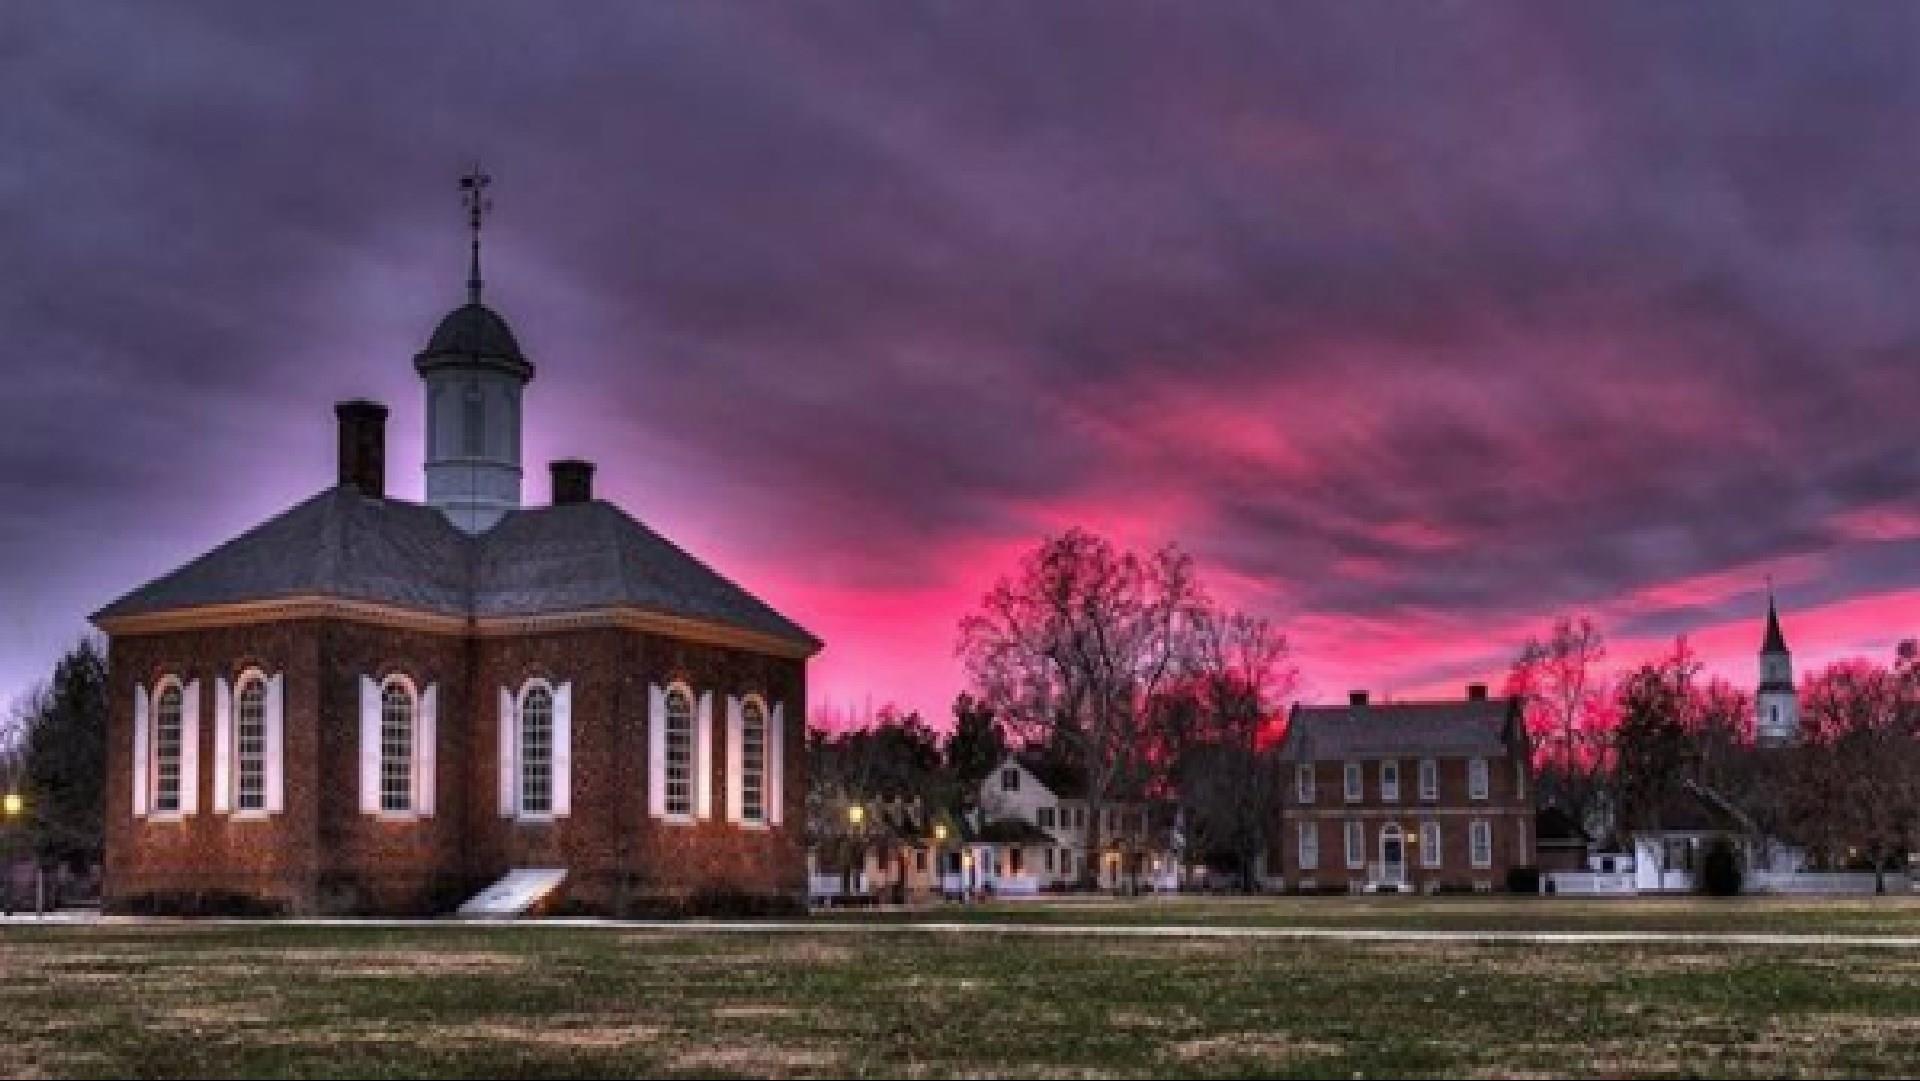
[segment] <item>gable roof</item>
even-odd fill
[[[1059,798],[1078,799],[1085,798],[1087,791],[1087,778],[1083,769],[1060,761],[1055,756],[1029,750],[1015,752],[1010,756],[1014,762],[1031,774],[1054,795]]]
[[[601,609],[630,608],[751,631],[815,651],[821,643],[804,629],[609,503],[599,501],[509,511],[493,529],[473,537],[461,531],[432,506],[370,497],[346,485],[330,488],[95,612],[94,622],[212,605],[315,596],[386,604],[431,614],[473,618],[547,615]]]
[[[1495,756],[1506,754],[1510,739],[1519,734],[1518,699],[1497,698],[1294,707],[1280,752],[1283,760],[1308,761],[1392,755]]]

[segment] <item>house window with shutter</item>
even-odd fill
[[[391,677],[382,685],[380,703],[380,812],[404,814],[413,811],[414,773],[415,700],[411,686],[403,677]]]
[[[749,696],[742,705],[741,722],[740,780],[741,788],[741,818],[751,823],[764,823],[766,819],[767,712],[764,703],[756,696]]]
[[[532,684],[523,693],[520,711],[520,811],[522,815],[543,816],[551,814],[553,809],[553,693],[543,684]]]
[[[242,677],[235,700],[235,809],[240,812],[266,810],[266,711],[267,685],[264,677],[256,672]]]
[[[669,816],[691,817],[693,810],[693,703],[690,694],[683,688],[676,686],[668,691],[666,697],[665,754],[665,811]]]
[[[181,791],[183,740],[183,690],[176,680],[165,685],[157,695],[153,739],[153,764],[154,792],[151,809],[156,813],[178,813],[181,809]]]

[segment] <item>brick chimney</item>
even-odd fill
[[[1349,697],[1350,707],[1366,707],[1369,703],[1369,695],[1367,691],[1363,690],[1352,690]]]
[[[551,480],[551,502],[555,505],[586,503],[593,501],[592,481],[595,467],[592,462],[576,459],[567,459],[550,462]]]
[[[1484,683],[1469,683],[1466,689],[1466,696],[1469,701],[1486,701],[1488,697],[1488,685]]]
[[[335,409],[338,422],[338,484],[355,488],[372,498],[384,498],[384,426],[389,411],[383,404],[365,399],[337,402]]]

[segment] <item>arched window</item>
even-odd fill
[[[380,762],[380,810],[387,813],[407,813],[413,810],[413,793],[415,701],[411,687],[403,678],[393,677],[383,685],[381,693]]]
[[[520,812],[525,815],[548,815],[553,811],[553,694],[547,687],[541,684],[533,684],[523,693],[520,711]]]
[[[757,697],[748,697],[742,706],[741,739],[741,816],[744,821],[758,823],[766,822],[766,793],[767,729],[765,704]]]
[[[177,681],[168,684],[159,692],[155,712],[153,758],[154,793],[151,810],[160,813],[178,813],[181,808],[182,753],[183,747],[183,690]]]
[[[669,816],[691,816],[693,812],[693,705],[690,693],[683,687],[676,686],[669,689],[666,696],[665,757],[665,810]]]
[[[258,811],[266,808],[266,682],[257,672],[241,678],[235,705],[235,809],[241,811]]]

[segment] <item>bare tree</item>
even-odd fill
[[[984,597],[979,610],[962,619],[958,652],[980,694],[1014,732],[1037,742],[1051,742],[1070,753],[1087,778],[1089,864],[1082,876],[1097,881],[1103,811],[1112,793],[1142,787],[1149,771],[1148,732],[1150,708],[1188,663],[1193,616],[1203,603],[1190,558],[1172,545],[1145,557],[1121,550],[1091,532],[1075,529],[1046,540],[1023,560],[1016,574],[1001,579]]]
[[[1607,718],[1607,677],[1598,669],[1607,656],[1604,637],[1590,617],[1558,617],[1546,638],[1531,638],[1524,644],[1509,674],[1507,691],[1524,700],[1529,732],[1533,737],[1540,788],[1545,801],[1558,804],[1592,830],[1606,825],[1596,820],[1608,804],[1605,787],[1612,749]]]
[[[1198,612],[1193,623],[1191,673],[1177,694],[1170,696],[1164,715],[1162,760],[1178,794],[1191,848],[1207,854],[1231,856],[1246,889],[1254,888],[1254,864],[1267,847],[1280,784],[1270,751],[1282,704],[1297,688],[1298,670],[1290,661],[1288,641],[1265,619],[1208,608]]]
[[[1886,863],[1913,850],[1920,813],[1920,742],[1916,742],[1914,684],[1906,665],[1897,673],[1863,659],[1833,664],[1807,680],[1801,739],[1790,776],[1789,801],[1799,834],[1831,864],[1869,860],[1876,873],[1877,888],[1883,891]]]

